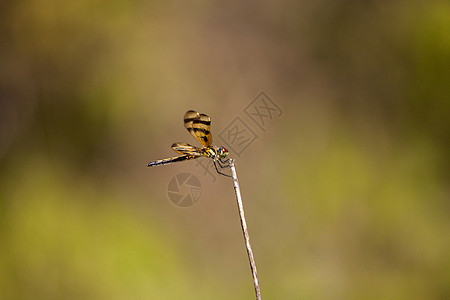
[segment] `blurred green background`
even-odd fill
[[[221,176],[214,182],[193,162],[148,169],[145,163],[174,154],[169,145],[177,141],[197,144],[183,127],[182,116],[187,109],[196,109],[213,117],[212,131],[219,145],[218,134],[264,89],[285,113],[263,131],[254,130],[259,137],[236,161],[263,299],[450,299],[450,185],[450,3],[446,1],[258,1],[227,3],[220,1],[165,2],[81,0],[77,1],[35,0],[2,2],[0,12],[0,299],[253,299],[254,293],[231,181]],[[170,179],[179,172],[192,172],[200,179],[203,189],[200,201],[193,207],[181,209],[170,203],[165,192]]]

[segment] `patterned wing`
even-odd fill
[[[184,124],[187,130],[205,147],[212,145],[212,137],[210,131],[210,126],[211,122],[209,116],[204,114],[200,114],[194,110],[190,110],[185,113],[184,118]]]
[[[199,116],[193,120],[192,129],[193,127],[193,132],[195,133],[196,137],[204,147],[206,147],[211,146],[212,142],[212,137],[210,132],[210,128],[211,122],[210,117],[205,114],[199,114]]]
[[[192,156],[203,156],[202,150],[194,146],[190,145],[186,143],[173,143],[172,146],[173,150],[180,154],[182,154]]]
[[[186,112],[184,116],[184,124],[186,129],[197,139],[198,139],[193,129],[193,120],[199,117],[199,113],[193,110],[190,110]]]

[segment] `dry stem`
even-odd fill
[[[235,167],[235,163],[234,159],[229,159],[229,163],[231,171],[231,176],[232,174],[234,188],[239,211],[241,225],[243,233],[250,265],[253,279],[256,297],[257,300],[261,300],[260,288],[259,286],[257,274],[256,266],[251,246],[246,222],[245,218],[243,205],[240,190],[238,179],[236,173]]]

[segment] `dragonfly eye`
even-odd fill
[[[219,151],[219,157],[222,158],[226,158],[228,154],[228,150],[224,147],[220,147],[218,153]]]

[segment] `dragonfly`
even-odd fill
[[[203,147],[199,148],[186,143],[173,143],[171,147],[173,150],[181,155],[164,159],[153,161],[147,164],[148,167],[170,164],[176,162],[196,159],[200,157],[207,157],[212,159],[216,170],[220,175],[232,177],[219,171],[218,165],[221,168],[226,168],[228,165],[226,159],[229,153],[227,149],[222,146],[216,149],[212,144],[212,136],[210,130],[211,120],[208,115],[192,110],[188,110],[184,116],[184,125],[191,135],[192,135],[201,143]]]

